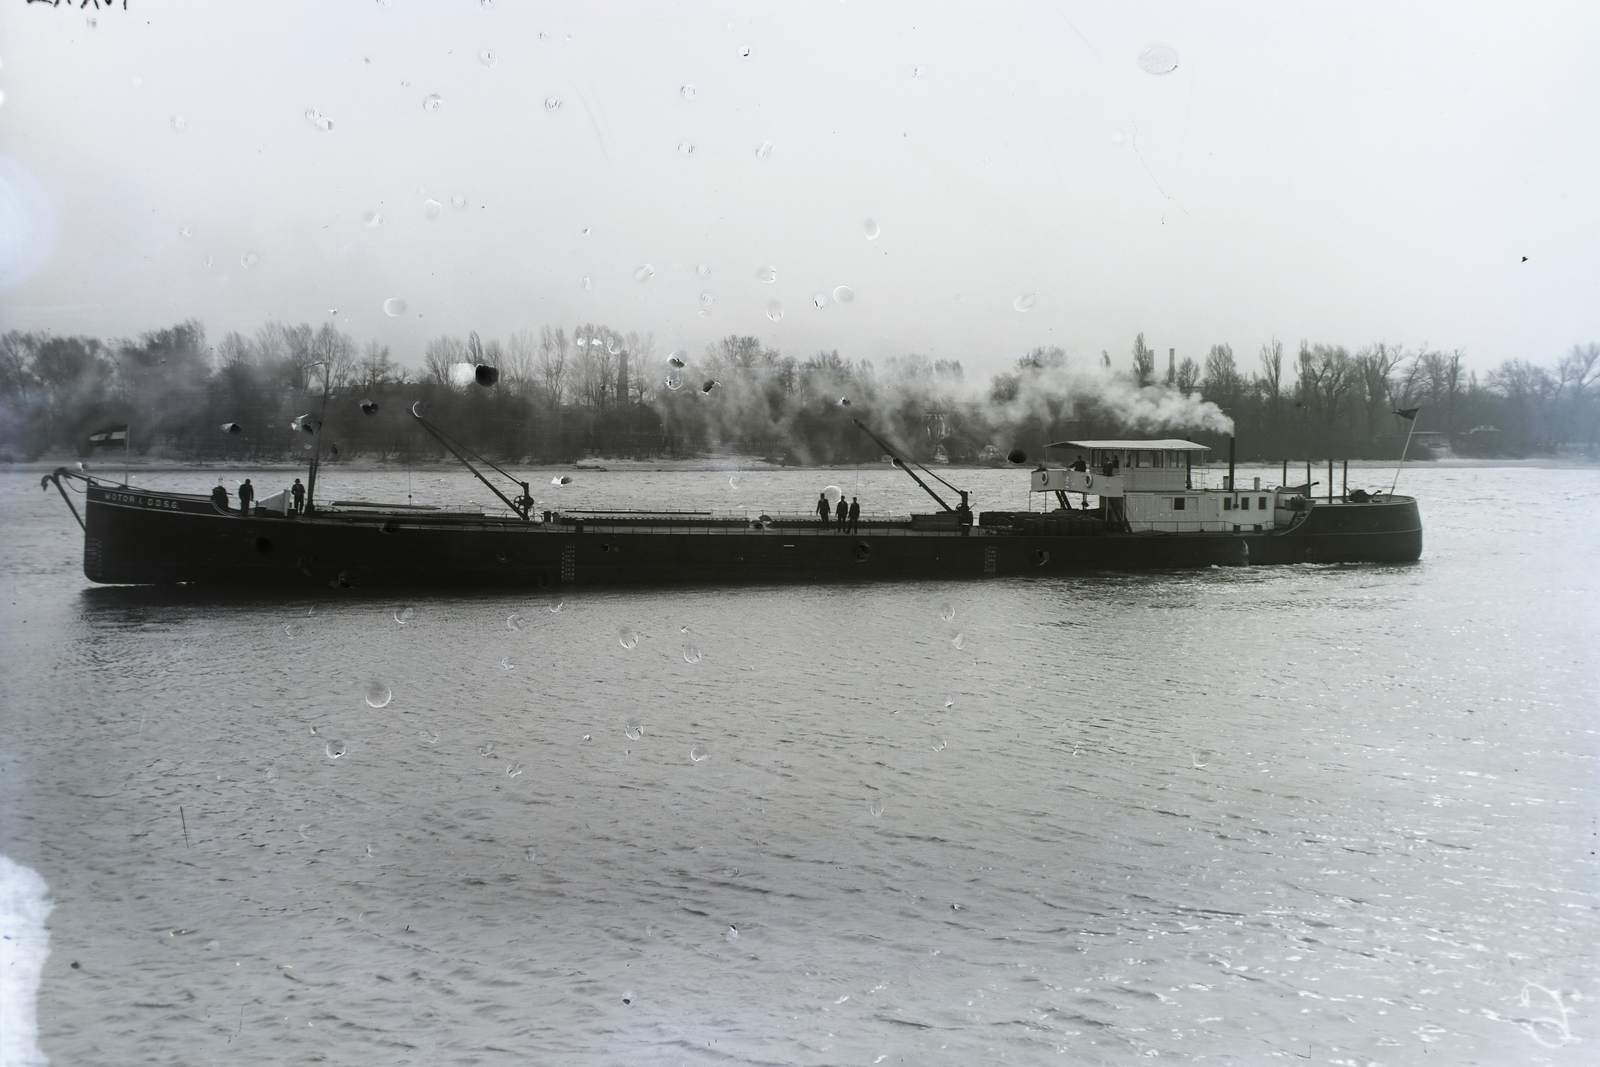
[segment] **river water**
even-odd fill
[[[35,474],[0,473],[1,853],[41,877],[53,907],[37,1000],[38,1048],[54,1064],[883,1064],[1065,1063],[1582,1064],[1600,1052],[1597,845],[1600,666],[1600,470],[1412,468],[1404,475],[1426,522],[1425,559],[1412,566],[1305,566],[999,581],[405,597],[95,589],[80,574],[80,531]],[[890,469],[829,471],[575,472],[573,484],[539,493],[567,506],[806,509],[829,481],[875,510],[913,508],[918,490]],[[483,494],[460,473],[332,473],[322,496],[460,503]],[[960,472],[981,509],[1022,505],[1021,472]],[[135,483],[207,490],[215,474],[172,472]],[[261,496],[288,479],[254,471]]]

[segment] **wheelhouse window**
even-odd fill
[[[1172,504],[1173,510],[1186,510],[1186,499],[1182,497],[1173,498]]]
[[[1263,496],[1258,499],[1258,508],[1261,510],[1265,510],[1268,505],[1268,497]]]

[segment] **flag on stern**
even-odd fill
[[[1414,421],[1421,407],[1414,407],[1412,408],[1402,409],[1394,411],[1393,414],[1409,421]]]
[[[121,446],[127,441],[128,424],[119,424],[103,428],[89,435],[88,440],[92,446]]]

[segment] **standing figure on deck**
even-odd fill
[[[848,516],[849,530],[853,533],[858,531],[861,509],[857,498],[853,497],[848,510]]]
[[[815,509],[819,516],[821,525],[825,529],[829,527],[829,523],[831,510],[825,494],[819,494],[819,499]]]
[[[254,490],[250,479],[246,478],[240,486],[238,492],[241,514],[249,515],[254,496]]]
[[[215,506],[224,511],[229,510],[229,496],[228,492],[223,485],[219,483],[212,491],[211,498]]]
[[[293,505],[293,511],[297,514],[303,512],[305,496],[305,489],[299,478],[296,478],[291,489],[291,493]]]
[[[841,497],[837,505],[836,512],[837,525],[841,532],[846,532],[848,521],[848,507],[841,494]]]

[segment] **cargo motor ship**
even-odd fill
[[[310,469],[310,491],[300,509],[283,493],[240,511],[210,496],[137,488],[64,467],[44,476],[41,486],[55,485],[84,530],[83,574],[95,583],[347,588],[462,587],[520,588],[682,583],[760,583],[1046,576],[1089,571],[1319,563],[1398,563],[1418,560],[1422,551],[1421,519],[1414,497],[1353,490],[1319,497],[1309,477],[1301,486],[1236,485],[1231,442],[1228,472],[1215,487],[1201,464],[1208,446],[1180,439],[1059,441],[1045,447],[1062,460],[1031,467],[1028,510],[973,512],[968,494],[854,420],[939,507],[902,516],[868,516],[843,524],[803,515],[736,516],[705,511],[538,511],[527,485],[429,422],[418,404],[410,414],[500,498],[503,512],[343,500],[321,505],[313,499],[320,446]],[[503,477],[504,491],[472,460]],[[1012,452],[1021,474],[1028,457]]]

